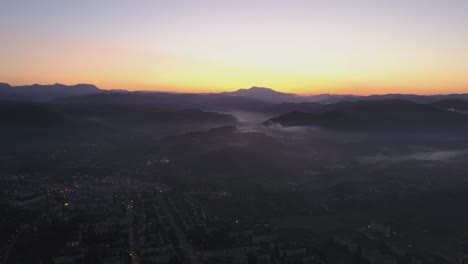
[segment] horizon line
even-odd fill
[[[215,91],[202,91],[198,92],[194,91],[192,92],[172,90],[158,90],[158,88],[154,89],[142,90],[131,90],[123,88],[102,88],[101,86],[91,83],[84,82],[80,82],[72,84],[66,84],[61,82],[49,83],[39,83],[35,82],[32,84],[27,84],[13,85],[7,82],[0,82],[0,84],[6,84],[12,87],[31,86],[37,85],[40,86],[48,86],[59,85],[68,86],[87,85],[91,85],[96,87],[97,89],[107,91],[119,91],[132,92],[163,93],[186,94],[218,94],[234,92],[241,90],[249,90],[253,88],[262,88],[270,90],[278,93],[287,94],[300,97],[315,96],[326,95],[345,96],[368,97],[372,96],[395,95],[406,95],[425,96],[429,96],[460,95],[468,94],[468,92],[456,93],[432,93],[428,94],[416,93],[400,93],[396,92],[382,93],[356,94],[348,93],[333,93],[327,92],[311,94],[297,93],[283,92],[270,87],[260,86],[254,85],[248,88],[239,88],[231,90]]]

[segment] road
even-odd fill
[[[161,194],[157,194],[156,197],[157,204],[159,204],[171,226],[172,226],[179,241],[179,247],[184,251],[185,255],[189,257],[190,262],[193,264],[198,264],[199,262],[196,254],[191,245],[188,241],[184,231],[183,231],[181,226],[176,221],[174,216],[169,207],[170,207],[167,200],[163,198]]]
[[[8,262],[9,256],[15,245],[18,239],[21,235],[29,226],[27,223],[26,225],[22,225],[18,231],[17,229],[17,231],[9,244],[6,249],[4,253],[0,262],[0,264],[7,264]]]
[[[37,219],[33,221],[28,224],[23,224],[17,231],[15,235],[7,247],[4,254],[0,255],[1,256],[0,260],[0,264],[7,264],[9,256],[15,245],[15,244],[22,233],[30,227],[40,223],[42,221],[47,218],[47,213],[42,213],[41,215],[36,218]],[[58,205],[54,206],[53,211],[56,211],[63,207],[61,206],[63,205]]]
[[[129,252],[132,264],[140,264],[141,262],[140,257],[138,254],[138,244],[135,227],[133,211],[127,208],[127,217],[129,232],[128,236],[129,248]]]

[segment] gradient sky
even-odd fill
[[[412,93],[427,94],[468,92],[468,0],[440,0],[303,0],[241,0],[233,1],[211,0],[0,0],[0,81],[16,85],[39,83],[92,83],[107,89],[151,90],[207,92],[232,90],[254,86],[270,87],[281,91],[305,94],[330,93],[377,94],[388,93]]]

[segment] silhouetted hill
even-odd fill
[[[104,92],[95,86],[90,84],[80,84],[69,86],[61,84],[45,85],[38,85],[38,84],[22,86],[11,86],[8,84],[2,83],[0,86],[0,100],[28,101],[48,101],[56,98],[68,96],[73,96],[78,95],[99,93]]]
[[[136,129],[154,125],[175,124],[189,125],[198,124],[236,124],[236,118],[229,115],[211,112],[206,112],[196,109],[170,110],[163,110],[141,106],[109,105],[90,105],[68,104],[43,103],[35,102],[22,102],[0,101],[0,127],[15,128],[23,129],[26,128],[49,128],[53,133],[53,127],[57,127],[74,129],[77,127],[84,129],[97,126],[103,127],[124,128],[132,128]]]
[[[300,112],[296,111],[275,117],[266,121],[265,124],[276,123],[286,126],[319,126],[323,128],[339,130],[366,131],[397,132],[456,132],[467,131],[468,127],[468,115],[443,110],[428,104],[420,104],[409,101],[397,100],[386,100],[382,101],[371,101],[343,102],[324,106],[313,113]]]
[[[0,83],[0,90],[8,90],[12,88],[12,86],[7,83]]]

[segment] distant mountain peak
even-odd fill
[[[245,89],[241,89],[237,90],[237,92],[241,91],[256,92],[264,92],[273,93],[282,94],[286,94],[295,95],[290,93],[285,93],[277,91],[271,88],[258,86],[252,86],[252,87]]]
[[[246,97],[255,99],[268,102],[280,103],[283,102],[298,102],[298,96],[294,94],[279,92],[267,87],[252,86],[251,88],[245,89],[240,89],[236,91],[228,93],[230,96]]]
[[[241,90],[252,90],[265,91],[278,92],[270,88],[257,86],[252,86],[251,88],[247,89],[238,89]]]

